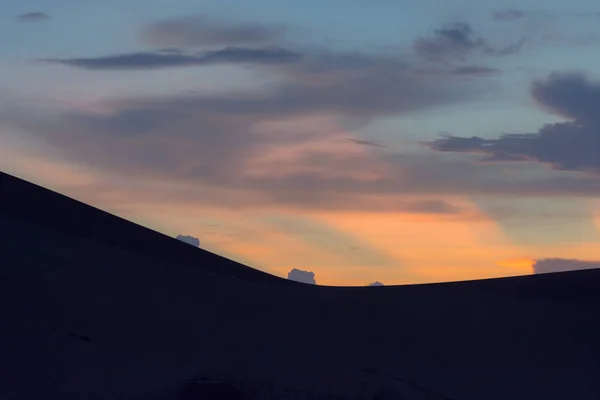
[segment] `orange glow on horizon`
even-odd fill
[[[518,271],[525,273],[533,273],[534,271],[533,266],[537,260],[529,258],[512,258],[510,259],[505,259],[498,262],[498,265]]]

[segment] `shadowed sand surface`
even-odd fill
[[[385,388],[405,399],[501,400],[510,399],[599,399],[600,395],[600,270],[595,270],[443,284],[350,288],[322,287],[295,283],[258,271],[194,247],[8,175],[0,174],[0,399],[183,399],[177,389],[198,376],[255,383],[261,388],[287,387],[289,398],[305,398],[308,391],[354,396]]]

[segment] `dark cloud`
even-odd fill
[[[288,278],[287,279],[303,283],[316,285],[315,275],[313,272],[296,269],[292,269],[288,274]]]
[[[508,9],[506,10],[493,12],[492,17],[493,21],[511,21],[520,19],[524,17],[525,16],[525,12],[515,9]]]
[[[140,39],[146,44],[154,46],[216,46],[239,45],[262,44],[269,43],[284,37],[285,30],[281,28],[254,24],[232,24],[216,23],[201,17],[187,17],[166,20],[155,23],[144,28],[140,34]]]
[[[597,123],[600,119],[598,115],[598,110],[600,106],[600,83],[590,81],[583,73],[571,72],[569,73],[552,73],[546,79],[538,80],[533,83],[531,92],[533,97],[539,104],[553,112],[568,119],[587,124]]]
[[[372,287],[381,286],[385,286],[384,284],[378,281],[374,281],[376,282],[369,283],[368,286]]]
[[[554,169],[570,171],[587,171],[600,172],[600,103],[600,84],[589,80],[583,75],[574,73],[560,74],[553,73],[546,79],[535,81],[532,86],[532,95],[539,104],[554,113],[570,120],[569,121],[547,124],[534,133],[505,134],[496,139],[485,139],[478,137],[467,138],[452,136],[446,136],[429,144],[431,148],[438,151],[483,154],[483,161],[509,161],[516,162],[531,161],[551,164]]]
[[[426,58],[438,61],[444,61],[448,59],[456,59],[465,60],[466,56],[471,52],[479,50],[485,50],[489,47],[484,39],[475,36],[470,25],[465,23],[457,23],[455,24],[446,26],[435,30],[433,36],[419,38],[414,42],[413,46],[417,54]]]
[[[495,75],[501,72],[499,69],[491,67],[472,65],[464,66],[458,67],[452,70],[452,73],[459,75],[485,76]]]
[[[450,63],[454,61],[458,61],[465,62],[470,55],[477,54],[501,56],[513,54],[520,51],[525,41],[521,41],[501,47],[493,45],[483,38],[477,35],[469,24],[465,23],[454,23],[435,30],[431,36],[418,38],[413,44],[413,48],[418,55],[428,60],[445,63]]]
[[[533,264],[534,272],[535,274],[559,272],[600,268],[600,262],[596,261],[585,261],[573,259],[561,259],[557,258],[555,259],[546,259],[538,260]]]
[[[196,247],[198,247],[200,246],[200,242],[198,238],[192,236],[186,235],[178,235],[176,238],[176,239]]]
[[[50,19],[50,17],[47,13],[41,12],[30,12],[28,13],[22,14],[16,17],[18,21],[25,22],[36,22],[48,20]]]
[[[275,64],[296,62],[303,58],[301,54],[281,48],[275,48],[254,49],[230,47],[223,49],[203,52],[197,55],[189,55],[180,53],[173,50],[156,52],[143,52],[114,55],[92,58],[50,59],[40,60],[47,62],[66,65],[86,69],[106,70],[111,69],[116,70],[153,69],[210,65],[217,64]]]

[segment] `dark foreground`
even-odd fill
[[[0,173],[0,399],[58,399],[311,398],[376,398],[376,393],[399,399],[503,400],[508,399],[599,399],[600,391],[600,270],[445,284],[365,288],[316,287],[289,282],[206,252],[9,176]]]

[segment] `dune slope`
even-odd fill
[[[266,393],[274,388],[287,388],[287,398],[305,398],[309,391],[366,398],[384,388],[405,399],[495,400],[500,399],[596,399],[600,397],[600,290],[600,270],[455,283],[390,287],[338,288],[294,284],[190,246],[7,175],[0,176],[0,365],[0,399],[90,399],[179,398],[178,388],[190,378],[202,376],[243,381]]]
[[[2,202],[0,208],[0,213],[21,220],[44,226],[60,233],[86,238],[101,243],[143,253],[147,256],[171,262],[189,264],[201,269],[206,268],[215,273],[237,276],[248,281],[276,281],[282,284],[292,283],[203,250],[199,251],[169,238],[164,235],[75,200],[4,173],[0,172],[0,191]]]

